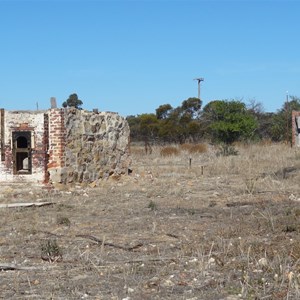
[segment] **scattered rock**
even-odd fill
[[[268,260],[266,258],[262,258],[258,260],[258,264],[263,267],[266,267],[268,264]]]

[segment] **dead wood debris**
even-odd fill
[[[0,263],[0,271],[4,271],[17,270],[37,270],[41,268],[31,267],[27,267],[21,266],[14,264],[6,264]]]
[[[55,204],[54,202],[35,202],[37,203],[32,202],[30,203],[16,203],[4,204],[0,204],[0,208],[9,208],[26,207],[32,207],[36,206],[38,207],[50,205]]]
[[[226,206],[229,207],[246,207],[255,205],[258,203],[247,201],[238,201],[236,202],[232,202],[226,203]]]
[[[179,237],[179,235],[174,234],[170,233],[166,233],[167,236],[178,239]]]
[[[105,246],[109,246],[114,248],[121,249],[123,250],[132,252],[137,250],[139,248],[143,246],[143,244],[142,243],[138,243],[137,245],[130,247],[123,246],[114,244],[113,243],[105,242],[104,241],[93,236],[89,235],[79,234],[81,235],[76,235],[76,237],[80,237],[82,238],[89,239],[96,242],[98,244]]]
[[[166,262],[164,261],[176,262],[179,260],[173,257],[156,257],[158,258],[153,258],[137,259],[124,261],[121,263],[126,263],[131,264],[138,263],[155,262]]]

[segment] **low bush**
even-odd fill
[[[193,146],[192,144],[189,150],[190,153],[206,153],[208,151],[207,146],[206,144],[194,144]]]
[[[181,150],[189,152],[193,145],[194,144],[187,143],[183,143],[185,144],[181,144],[180,147]]]
[[[225,144],[221,144],[219,147],[219,149],[216,154],[218,156],[233,156],[238,155],[238,150],[236,150],[236,148],[232,145]]]
[[[163,148],[160,151],[160,155],[164,157],[171,156],[176,156],[180,154],[180,150],[177,148],[173,146],[167,146]]]
[[[44,260],[51,262],[57,262],[62,260],[62,253],[61,249],[58,245],[56,241],[56,240],[51,239],[47,239],[42,245],[41,243],[41,258]]]

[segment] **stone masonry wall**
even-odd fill
[[[300,111],[292,111],[292,146],[300,146],[300,139],[296,122],[300,117]],[[300,124],[298,121],[298,126],[300,126]]]
[[[107,178],[109,175],[126,173],[129,165],[129,127],[127,121],[116,113],[97,113],[89,112],[82,110],[70,109],[66,111],[65,122],[66,134],[65,157],[65,170],[62,182],[92,182],[102,178]]]
[[[72,108],[60,109],[51,110],[49,117],[49,159],[48,170],[50,174],[50,182],[73,183],[80,182],[91,183],[114,174],[117,175],[127,173],[130,162],[129,151],[129,141],[130,131],[127,121],[116,113],[104,112],[98,113]]]

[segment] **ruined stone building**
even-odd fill
[[[0,108],[0,181],[15,182],[60,183],[93,182],[114,174],[122,174],[127,172],[130,163],[129,154],[129,127],[127,121],[116,113],[80,110],[73,108],[54,108],[46,111],[8,111]]]
[[[292,111],[292,145],[300,147],[300,111]]]

